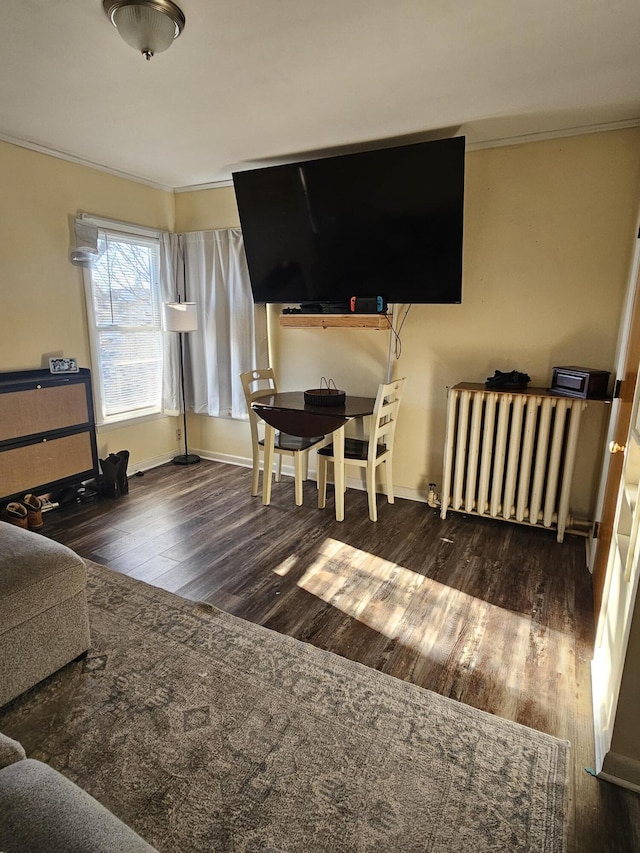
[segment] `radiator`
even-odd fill
[[[524,391],[488,391],[483,386],[464,383],[449,389],[441,506],[441,518],[445,519],[448,510],[556,529],[558,542],[562,542],[569,518],[569,499],[582,412],[586,406],[585,400],[556,396],[537,388]]]

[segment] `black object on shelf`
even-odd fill
[[[610,373],[606,371],[573,366],[553,368],[551,391],[559,395],[587,399],[606,399]]]
[[[300,307],[285,307],[282,311],[283,314],[312,314],[316,315],[323,314],[346,314],[350,313],[350,308],[348,303],[344,302],[311,302],[307,303],[301,303]]]
[[[514,389],[514,390],[526,388],[531,379],[529,375],[515,370],[508,372],[503,372],[495,369],[494,375],[486,379],[485,387],[490,390]]]

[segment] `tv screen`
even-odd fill
[[[465,137],[447,139],[369,151],[233,173],[233,179],[255,303],[349,303],[350,297],[382,297],[387,303],[459,303],[461,299]]]

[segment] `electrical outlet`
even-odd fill
[[[176,440],[179,441],[182,439],[182,430],[179,428],[177,428],[176,431]]]

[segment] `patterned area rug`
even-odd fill
[[[526,851],[564,851],[569,744],[484,713],[204,605],[198,605],[91,563],[89,589],[92,647],[85,662],[72,664],[0,712],[0,729],[23,743],[29,755],[48,762],[87,790],[164,853],[234,852],[347,853]]]

